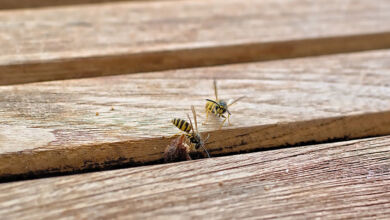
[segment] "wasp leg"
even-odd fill
[[[168,137],[169,138],[171,138],[183,135],[185,133],[181,132],[178,132],[178,133]]]
[[[206,117],[205,121],[201,124],[204,125],[207,123],[207,122],[209,114],[211,111],[208,109],[206,109]]]
[[[230,115],[227,116],[229,126],[231,126],[230,119]]]
[[[225,118],[221,124],[219,128],[219,130],[221,130],[224,124],[228,118],[222,115],[223,118]]]

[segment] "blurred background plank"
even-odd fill
[[[52,8],[48,9],[4,11],[0,12],[0,42],[1,46],[0,61],[0,85],[62,79],[109,75],[192,67],[295,57],[386,48],[390,48],[390,22],[383,22],[390,20],[390,3],[386,0],[358,0],[354,1],[340,0],[319,0],[313,1],[293,0],[289,1],[263,0],[254,0],[246,1],[236,0],[192,1],[180,1],[126,2],[106,4]]]
[[[57,6],[76,5],[85,4],[104,3],[108,3],[124,1],[154,1],[152,0],[1,0],[0,3],[0,10],[14,9],[27,8],[31,8],[48,7]],[[164,0],[159,0],[162,1]]]
[[[198,112],[200,124],[205,118],[204,107],[206,98],[214,98],[212,83],[213,77],[218,80],[220,98],[232,99],[245,95],[244,99],[230,109],[232,126],[221,131],[216,131],[220,121],[212,117],[207,125],[200,127],[201,131],[210,131],[210,142],[207,147],[212,155],[218,155],[236,152],[249,151],[270,147],[295,145],[304,142],[312,143],[332,140],[390,134],[390,50],[380,51],[256,63],[231,65],[215,67],[189,69],[142,74],[126,75],[19,85],[0,87],[0,177],[4,178],[12,176],[75,171],[159,161],[166,146],[170,139],[164,138],[179,132],[170,122],[173,117],[186,118],[186,113],[190,113],[190,105],[195,105]]]
[[[390,215],[390,136],[385,137],[292,148],[178,163],[117,170],[2,184],[0,186],[0,215],[7,219],[37,219],[46,218],[55,219],[69,217],[78,218],[104,218],[111,219],[119,216],[123,218],[129,217],[143,219],[160,217],[205,218],[222,219],[258,217],[263,218],[325,218],[329,219],[352,218],[367,218],[384,219]]]

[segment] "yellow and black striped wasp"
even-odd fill
[[[194,145],[196,150],[197,150],[201,147],[206,152],[208,157],[210,157],[209,153],[208,152],[204,146],[207,141],[209,137],[209,134],[205,140],[202,138],[198,130],[196,113],[195,110],[194,106],[191,106],[191,108],[193,115],[195,126],[195,131],[190,117],[187,113],[188,120],[189,118],[189,123],[183,119],[175,118],[172,121],[173,124],[182,131],[186,132],[185,135],[189,141],[190,143]]]
[[[234,100],[228,104],[227,103],[227,102],[223,100],[219,100],[218,97],[217,85],[216,80],[213,80],[213,84],[215,95],[216,100],[206,99],[206,101],[207,101],[205,106],[206,110],[206,119],[204,123],[206,123],[208,119],[209,114],[211,113],[216,115],[216,116],[224,118],[224,119],[219,128],[220,130],[226,121],[227,119],[230,126],[230,119],[229,119],[231,114],[228,108],[235,103],[245,97],[246,96],[242,96]],[[227,113],[227,116],[225,116],[225,113]]]

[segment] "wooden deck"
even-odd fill
[[[383,219],[390,218],[390,71],[390,22],[390,2],[385,0],[328,1],[226,0],[201,1],[189,0],[118,1],[88,0],[79,1],[65,0],[52,2],[46,1],[0,2],[0,172],[0,219],[111,219],[115,218],[132,219],[224,219],[259,218],[263,219],[362,218]],[[206,146],[212,157],[206,160],[192,149],[191,154],[197,160],[163,164],[163,152],[178,131],[170,122],[173,117],[186,118],[192,104],[196,108],[201,134],[211,136]],[[227,100],[246,96],[230,108],[232,125],[218,129],[220,119],[213,117],[205,125],[205,99],[214,98],[213,79],[218,82],[219,96]]]
[[[211,1],[179,0],[165,1],[141,1],[56,8],[28,10],[15,10],[0,12],[0,19],[4,25],[0,27],[2,51],[0,55],[0,85],[18,83],[97,76],[154,71],[189,67],[204,66],[295,57],[386,48],[390,48],[390,23],[385,21],[390,20],[390,7],[387,0],[356,0],[353,4],[346,0],[319,0],[313,1],[291,0],[287,3],[273,0],[215,0]]]
[[[2,206],[0,214],[9,219],[26,219],[37,218],[57,219],[63,217],[78,218],[132,218],[143,219],[166,218],[224,219],[239,218],[260,218],[265,219],[282,218],[386,218],[390,213],[390,136],[380,138],[364,139],[352,141],[290,148],[247,154],[168,164],[116,170],[11,183],[0,185],[1,194],[0,199]]]
[[[222,130],[218,130],[219,121],[213,119],[206,125],[200,127],[202,132],[210,134],[210,140],[207,147],[213,156],[273,147],[288,146],[308,142],[312,143],[345,138],[355,138],[390,134],[390,88],[386,82],[390,82],[390,71],[389,66],[390,50],[379,51],[257,63],[230,65],[225,66],[95,78],[8,86],[1,88],[0,116],[3,120],[0,136],[4,137],[0,145],[0,178],[28,174],[55,173],[159,161],[166,146],[171,140],[170,136],[179,132],[169,121],[174,117],[186,118],[186,113],[190,113],[190,105],[195,105],[199,115],[200,124],[205,120],[204,108],[205,98],[213,98],[212,79],[217,79],[220,97],[233,98],[245,95],[245,99],[231,108],[233,125]],[[26,136],[20,139],[20,133]]]

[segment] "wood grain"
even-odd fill
[[[126,169],[10,183],[0,184],[0,215],[6,219],[57,219],[61,218],[74,219],[111,219],[115,218],[126,219],[203,219],[207,218],[220,219],[235,219],[248,218],[273,219],[277,218],[288,219],[294,218],[305,219],[321,218],[332,219],[360,218],[371,219],[387,219],[390,214],[390,136],[385,137],[352,141],[292,148],[177,163]]]
[[[0,3],[0,10],[18,9],[25,8],[33,8],[46,7],[61,6],[72,5],[89,4],[102,3],[106,3],[122,1],[153,1],[151,0],[1,0]]]
[[[183,1],[129,2],[32,10],[0,11],[0,44],[2,45],[0,53],[0,85],[62,79],[66,79],[193,67],[276,59],[375,49],[390,48],[390,22],[383,22],[390,20],[390,5],[388,0],[357,0],[353,2],[345,0],[317,0],[313,1],[295,0],[286,1],[268,0],[251,0],[247,1],[235,0],[195,1]]]
[[[38,175],[46,173],[69,172],[123,165],[127,166],[161,161],[164,149],[170,141],[169,137],[179,131],[169,122],[173,117],[186,118],[186,114],[190,112],[190,105],[195,105],[200,123],[205,119],[204,107],[206,98],[213,98],[212,79],[216,78],[218,82],[220,98],[232,99],[245,95],[244,99],[230,109],[232,126],[217,131],[220,121],[212,117],[210,122],[200,128],[204,135],[210,133],[210,140],[206,147],[213,156],[280,146],[287,146],[333,140],[390,134],[390,50],[268,62],[150,73],[30,84],[0,87],[0,178],[22,175]]]

